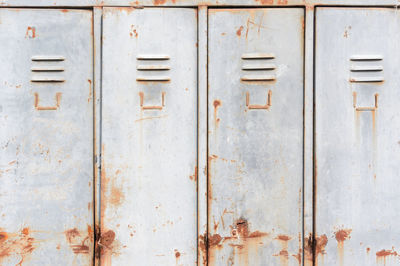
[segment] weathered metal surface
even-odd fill
[[[172,6],[180,7],[185,6],[189,7],[194,6],[250,6],[278,6],[282,7],[293,6],[305,6],[309,9],[314,9],[314,6],[321,5],[349,5],[362,5],[366,6],[368,5],[381,6],[385,5],[393,7],[399,5],[398,0],[316,0],[33,0],[0,0],[0,6],[57,6],[61,7],[76,6],[88,7],[95,6],[103,7],[110,6],[130,6],[134,7],[151,6],[163,7]]]
[[[303,70],[304,10],[300,8],[292,9],[209,9],[209,88],[208,117],[209,121],[208,204],[208,260],[209,265],[301,265],[302,261],[303,149]],[[253,70],[254,66],[265,66],[257,70]],[[244,80],[244,76],[256,77]],[[274,65],[273,69],[266,66]]]
[[[197,120],[197,11],[191,8],[163,9],[105,8],[103,18],[103,49],[102,162],[101,226],[102,236],[100,240],[101,265],[193,265],[197,259]],[[169,69],[149,70],[136,69],[138,65],[168,66]]]
[[[0,86],[1,90],[0,99],[0,265],[91,265],[93,258],[93,121],[92,80],[93,76],[92,53],[92,12],[79,10],[28,9],[0,9]]]
[[[399,214],[400,209],[399,200],[400,152],[399,132],[400,116],[398,105],[400,99],[398,67],[400,63],[400,59],[397,55],[400,41],[400,15],[396,9],[384,8],[318,8],[316,15],[316,83],[315,116],[316,120],[315,137],[316,158],[315,165],[315,220],[317,245],[316,252],[316,265],[400,265],[400,258],[398,254],[400,246],[398,235]],[[350,82],[355,80],[372,78],[381,77],[385,80],[381,82]],[[354,71],[354,67],[364,68],[369,66],[380,67],[384,70]]]

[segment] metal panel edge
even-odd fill
[[[96,251],[97,251],[96,245],[99,236],[98,232],[100,227],[100,211],[101,207],[100,200],[101,182],[100,178],[101,174],[101,76],[102,42],[101,38],[102,26],[102,8],[95,7],[93,11],[93,34],[94,56],[93,60],[94,68],[94,82],[93,86],[94,108],[94,176],[94,204],[95,208],[94,213],[95,235],[94,239],[95,239],[94,265],[99,265],[99,257]]]
[[[208,46],[207,42],[208,34],[208,14],[206,5],[198,8],[198,104],[198,149],[198,164],[197,171],[198,189],[197,193],[198,199],[198,233],[197,231],[198,237],[198,265],[207,265],[207,250],[206,246],[207,232],[207,197],[208,185],[207,178],[208,174],[207,167],[207,145],[208,126],[207,117],[207,98],[208,94],[207,77]]]
[[[155,6],[163,7],[206,6],[217,6],[227,7],[231,6],[252,7],[268,7],[275,6],[279,7],[304,6],[312,10],[314,6],[321,5],[333,6],[337,5],[352,6],[390,6],[395,7],[399,5],[398,0],[383,0],[379,1],[375,0],[323,0],[319,1],[315,0],[245,0],[138,0],[134,1],[130,0],[53,0],[38,0],[34,1],[26,0],[0,0],[0,7],[80,7],[111,6],[140,7],[144,6],[148,7]]]
[[[309,266],[313,265],[312,245],[308,245],[311,243],[313,234],[313,137],[314,133],[313,128],[313,105],[314,83],[313,79],[314,67],[314,15],[315,13],[313,9],[305,9],[305,35],[304,76],[304,132],[303,155],[304,164],[303,169],[304,173],[303,190],[303,265]]]

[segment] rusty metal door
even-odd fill
[[[317,243],[316,250],[316,264],[321,265],[399,265],[398,249],[400,245],[398,224],[400,223],[399,208],[400,144],[399,134],[400,114],[398,106],[400,99],[400,77],[398,73],[400,59],[397,55],[400,47],[400,15],[395,8],[317,8],[316,23],[315,123],[315,147],[316,151],[315,170],[315,227]]]
[[[102,246],[101,265],[184,265],[194,265],[197,257],[197,201],[196,187],[197,137],[197,30],[196,10],[191,8],[146,8],[142,9],[126,8],[105,8],[103,20],[103,59],[102,162],[101,223],[102,238],[100,242]]]
[[[208,107],[209,133],[208,194],[209,265],[300,265],[302,258],[302,221],[303,143],[303,30],[304,10],[300,8],[278,8],[274,9],[209,9],[209,90]]]
[[[92,58],[92,12],[80,10],[26,9],[0,9],[0,87],[0,129],[0,265],[92,265],[93,257],[93,114],[92,89],[93,63]]]

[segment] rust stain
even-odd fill
[[[370,252],[370,248],[368,246],[366,249],[367,253],[369,253]]]
[[[91,101],[92,97],[92,82],[89,78],[88,80],[89,86],[89,90],[88,103]]]
[[[22,234],[27,235],[29,235],[29,228],[23,228],[22,230]]]
[[[344,265],[344,241],[350,238],[351,229],[341,229],[336,232],[335,233],[335,237],[338,243],[337,250],[338,248],[338,254],[340,265]]]
[[[178,260],[181,255],[179,251],[177,250],[175,250],[175,256]]]
[[[87,235],[82,236],[78,229],[74,228],[66,231],[64,233],[66,237],[68,243],[75,255],[76,254],[89,254],[89,250],[90,250],[89,246],[92,244],[88,243],[93,241],[93,233],[91,228],[88,224],[88,228]]]
[[[313,260],[313,237],[311,233],[309,236],[304,238],[304,256],[306,261],[312,262]]]
[[[326,235],[316,236],[314,240],[312,233],[307,237],[305,237],[304,242],[304,256],[305,260],[309,262],[313,262],[314,259],[313,254],[315,254],[315,258],[317,259],[319,255],[323,255],[326,253],[325,248],[328,242],[328,239]]]
[[[154,5],[162,5],[166,3],[166,0],[153,0]]]
[[[208,265],[207,264],[207,239],[206,234],[202,235],[199,235],[198,250],[199,255],[202,257],[203,265],[204,266]]]
[[[284,241],[288,241],[292,238],[286,235],[279,235],[275,238],[278,240]]]
[[[254,1],[261,3],[259,4],[266,5],[273,4],[274,1],[272,0],[256,0]]]
[[[28,38],[33,39],[37,37],[36,32],[36,28],[31,26],[28,26],[27,29],[26,33],[25,38]]]
[[[96,244],[96,249],[95,253],[97,258],[101,257],[101,265],[112,265],[111,261],[111,257],[113,253],[113,250],[117,248],[114,245],[114,243],[116,236],[115,232],[113,230],[109,230],[103,233],[102,234],[100,229],[97,229],[98,238],[97,236],[98,240]]]
[[[217,109],[220,105],[221,107],[221,101],[219,100],[214,100],[213,104],[215,109]]]
[[[109,201],[112,205],[117,206],[121,204],[124,201],[125,197],[121,187],[120,187],[116,185],[116,181],[114,178],[112,181],[111,190],[111,194],[109,200]]]
[[[281,5],[287,5],[288,4],[288,0],[278,0],[278,4]]]
[[[242,30],[245,28],[243,26],[239,26],[241,27],[236,31],[236,35],[239,37],[241,36]]]
[[[195,166],[194,173],[194,174],[189,177],[191,181],[192,180],[195,181],[196,183],[198,174],[198,170],[197,166]]]
[[[79,233],[78,229],[74,228],[75,229],[71,229],[64,232],[64,233],[66,237],[68,242],[70,243],[74,242],[74,239],[80,236],[80,231]]]
[[[28,228],[23,228],[21,231],[16,233],[0,232],[0,265],[2,265],[2,260],[6,259],[7,257],[18,256],[21,258],[17,265],[22,265],[22,264],[34,250],[36,241],[30,234],[31,230]]]
[[[326,235],[325,234],[318,237],[316,237],[315,242],[315,251],[316,255],[321,254],[325,254],[325,248],[328,242],[328,239]]]
[[[289,260],[289,254],[287,250],[282,250],[277,254],[272,255],[274,256],[278,256],[280,259],[280,265],[283,266],[287,266],[289,263],[288,258]]]
[[[241,218],[237,220],[230,226],[231,230],[231,236],[222,236],[218,234],[210,235],[208,240],[208,261],[209,265],[214,265],[214,260],[219,257],[215,255],[225,246],[228,246],[232,248],[231,251],[231,255],[228,259],[230,263],[229,265],[233,265],[236,262],[241,265],[249,265],[249,255],[256,251],[259,247],[259,245],[263,245],[262,238],[270,234],[258,231],[251,232],[249,228],[249,223],[245,218]]]
[[[220,100],[214,100],[213,104],[214,108],[214,114],[215,128],[219,127],[218,126],[218,124],[220,120],[217,116],[217,113],[218,109],[222,104]]]
[[[350,229],[342,229],[335,232],[335,237],[338,242],[343,242],[348,239],[350,238],[350,234],[352,230]]]
[[[99,242],[102,246],[107,247],[111,247],[112,244],[115,239],[115,232],[111,230],[109,230],[100,236]]]
[[[66,9],[62,9],[61,12],[66,13],[70,11]]]
[[[297,259],[299,265],[302,265],[302,249],[300,248],[298,253],[296,254],[292,254],[293,257]]]
[[[383,249],[377,252],[376,253],[376,257],[377,263],[383,263],[383,265],[386,265],[386,260],[388,256],[394,256],[396,257],[400,255],[392,248],[392,250],[387,250]]]
[[[129,33],[132,38],[134,36],[136,39],[138,37],[138,33],[134,25],[131,25],[130,33]]]
[[[387,250],[383,249],[380,251],[376,252],[376,256],[379,258],[380,257],[395,256],[398,256],[398,253],[396,251],[392,250]]]
[[[218,246],[222,243],[220,242],[224,239],[218,234],[212,234],[214,235],[210,235],[208,239],[208,244],[209,248],[216,247],[214,246]]]

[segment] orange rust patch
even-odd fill
[[[367,253],[369,253],[370,252],[370,248],[368,246],[366,249]]]
[[[124,195],[121,189],[114,186],[112,186],[111,190],[110,203],[114,205],[119,205],[123,202],[124,196]]]
[[[64,232],[64,233],[66,237],[68,242],[71,243],[73,242],[75,238],[80,236],[80,232],[75,228],[73,229],[71,229]]]
[[[350,238],[350,234],[352,230],[350,229],[342,229],[335,232],[335,237],[338,242],[342,242],[349,238]]]
[[[260,2],[259,3],[264,5],[273,4],[274,1],[272,0],[255,0],[256,2]]]
[[[215,109],[217,109],[220,105],[221,107],[221,101],[219,100],[214,100],[213,104]]]
[[[27,29],[26,33],[25,38],[32,38],[32,39],[36,38],[37,34],[36,36],[36,28],[34,27],[28,26]]]
[[[292,238],[286,235],[279,235],[275,238],[278,240],[284,241],[288,241]]]
[[[19,263],[16,265],[22,265],[22,262],[26,261],[27,257],[32,253],[35,248],[34,244],[36,240],[30,236],[30,231],[28,228],[24,228],[18,233],[14,233],[0,232],[0,265],[2,265],[2,259],[12,256],[18,256],[21,258]]]
[[[92,82],[89,78],[88,80],[89,86],[89,90],[88,103],[89,103],[92,97]]]
[[[75,228],[65,231],[64,233],[67,239],[69,245],[74,253],[75,254],[89,254],[89,247],[90,243],[87,242],[92,241],[93,241],[94,236],[91,228],[88,224],[88,228],[87,230],[88,235],[86,236],[82,236],[80,232]]]
[[[29,228],[23,228],[22,233],[22,234],[27,235],[29,235]]]
[[[166,0],[155,0],[153,1],[154,5],[161,5],[166,3]]]
[[[308,237],[305,237],[304,242],[304,252],[305,260],[313,262],[313,238],[311,233]]]
[[[399,254],[396,251],[392,250],[386,250],[382,249],[382,250],[377,252],[376,255],[378,257],[394,256],[396,256]]]
[[[215,235],[211,235],[208,239],[208,244],[210,248],[216,246],[218,246],[221,242],[224,239],[218,234],[213,234]]]
[[[278,0],[278,4],[281,5],[287,5],[288,4],[288,0]]]
[[[179,251],[177,250],[175,250],[175,257],[178,259],[181,255]]]
[[[131,25],[130,33],[129,33],[132,38],[134,36],[136,39],[138,37],[138,33],[134,25]]]
[[[198,173],[197,175],[198,170],[196,165],[195,167],[194,174],[189,177],[191,181],[192,180],[196,182],[197,181],[197,177]]]
[[[236,31],[236,35],[239,37],[241,36],[242,30],[245,28],[243,26],[239,26],[241,27]]]
[[[325,254],[325,248],[328,242],[328,239],[326,235],[325,234],[318,237],[316,237],[315,242],[315,253],[317,257],[320,254]]]
[[[70,11],[66,9],[62,9],[61,12],[66,13]]]
[[[249,234],[249,238],[255,238],[267,236],[269,235],[268,233],[257,231],[255,231]]]
[[[112,246],[111,245],[115,239],[115,232],[111,230],[108,231],[101,235],[99,242],[102,245],[108,247]]]
[[[286,258],[290,257],[289,256],[289,254],[287,250],[282,250],[278,253],[280,254],[275,254],[272,256],[282,256]]]
[[[8,234],[5,232],[0,232],[0,243],[1,243],[7,240],[8,238]]]

